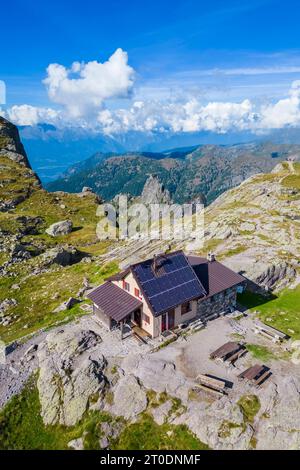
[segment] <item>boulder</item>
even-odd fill
[[[145,391],[142,388],[137,378],[133,375],[126,375],[120,379],[116,386],[114,390],[114,398],[113,405],[109,405],[109,411],[114,414],[118,416],[122,416],[126,419],[134,419],[137,415],[145,410],[147,406],[147,399]]]
[[[72,230],[73,225],[72,221],[68,220],[63,220],[65,221],[60,221],[55,223],[51,225],[46,229],[46,233],[54,237],[69,234]]]
[[[90,397],[101,393],[107,384],[104,372],[107,362],[102,354],[97,353],[97,347],[101,342],[101,337],[91,330],[82,330],[79,326],[66,331],[52,332],[48,334],[44,343],[39,346],[38,355],[40,371],[37,385],[41,404],[41,415],[45,424],[53,425],[57,423],[68,426],[76,425],[90,405]]]
[[[7,299],[9,298],[5,299],[1,302],[0,303],[0,316],[5,314],[10,308],[17,305],[17,303],[16,299],[10,298],[12,299]]]
[[[60,247],[55,247],[48,250],[44,253],[42,255],[43,264],[46,266],[49,266],[53,264],[57,264],[61,266],[68,266],[80,262],[83,258],[87,256],[86,254],[81,252],[74,247],[70,246],[58,246]]]
[[[57,313],[62,311],[71,309],[72,307],[81,301],[73,297],[70,297],[70,298],[61,304],[52,311],[55,313]]]
[[[151,413],[155,422],[159,425],[161,425],[167,420],[172,408],[172,402],[173,401],[169,400],[157,407],[152,408]]]
[[[173,424],[184,424],[203,442],[208,444],[211,449],[218,450],[245,450],[251,448],[251,442],[254,432],[251,426],[244,422],[244,417],[238,405],[226,398],[222,398],[210,404],[203,402],[190,401],[187,411],[172,421]]]
[[[83,438],[79,438],[72,440],[68,443],[68,447],[75,450],[83,450],[84,448]]]

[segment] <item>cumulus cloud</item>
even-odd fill
[[[186,102],[174,102],[170,103],[150,102],[136,102],[130,109],[120,109],[113,112],[108,110],[103,110],[99,112],[97,120],[102,127],[105,133],[112,134],[131,130],[140,131],[153,131],[160,132],[168,130],[174,132],[193,132],[204,130],[223,133],[233,128],[240,129],[245,129],[250,127],[255,120],[255,114],[253,110],[253,106],[249,100],[245,100],[241,103],[219,102],[213,102],[203,105],[198,99],[192,99]]]
[[[300,80],[298,80],[293,82],[291,88],[289,92],[289,97],[280,100],[274,104],[267,105],[262,107],[260,111],[260,124],[261,128],[265,129],[269,129],[271,128],[276,129],[288,126],[295,127],[300,124]]]
[[[5,116],[6,117],[13,122],[18,125],[27,125],[32,126],[37,124],[41,122],[54,123],[58,122],[59,116],[59,112],[51,108],[41,108],[28,105],[24,104],[19,106],[16,105],[10,108],[6,111]]]
[[[66,127],[76,127],[111,135],[124,133],[132,131],[149,133],[154,132],[189,132],[208,131],[222,133],[233,131],[245,131],[260,132],[265,130],[300,126],[300,81],[293,82],[287,96],[275,102],[260,105],[248,99],[239,102],[221,101],[203,102],[203,96],[168,98],[158,100],[150,99],[126,102],[127,107],[113,108],[109,105],[109,99],[128,95],[133,86],[134,71],[127,63],[127,54],[118,48],[107,62],[99,63],[95,61],[86,63],[74,62],[69,70],[58,64],[51,64],[48,68],[48,75],[45,81],[50,98],[59,105],[58,109],[35,107],[26,104],[9,108],[5,112],[5,117],[19,125],[35,125],[39,123],[49,123],[59,128]]]
[[[265,130],[300,126],[300,81],[294,81],[291,86],[288,97],[277,102],[259,106],[247,99],[239,103],[227,102],[210,102],[204,105],[199,99],[194,98],[184,102],[157,102],[153,101],[147,102],[136,102],[130,108],[111,111],[105,110],[99,112],[97,120],[105,133],[112,134],[131,130],[140,131],[160,131],[185,132],[210,131],[220,133],[231,131],[246,131],[259,132]]]
[[[107,61],[102,63],[95,61],[91,61],[86,63],[74,62],[69,69],[59,64],[50,64],[47,69],[47,76],[44,82],[47,88],[49,97],[52,101],[63,106],[73,118],[81,117],[89,114],[95,109],[99,108],[105,100],[112,98],[117,98],[127,96],[133,85],[134,79],[134,69],[128,65],[128,57],[126,52],[119,48],[111,56]]]

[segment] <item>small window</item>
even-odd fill
[[[148,324],[150,324],[150,316],[149,316],[145,314],[143,316],[144,321]]]
[[[134,293],[136,297],[140,297],[140,292],[138,288],[135,288],[134,291]]]
[[[123,289],[124,289],[129,292],[130,291],[130,287],[129,283],[123,280]]]
[[[191,311],[191,302],[186,302],[181,305],[181,315],[183,315]]]

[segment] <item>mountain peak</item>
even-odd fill
[[[141,200],[146,204],[157,203],[155,204],[166,203],[171,203],[171,199],[169,191],[166,189],[164,187],[157,176],[151,174],[145,183],[141,196]]]
[[[30,169],[31,167],[24,148],[22,143],[20,139],[19,132],[16,126],[9,121],[4,118],[0,116],[0,155],[3,155],[9,158],[15,162],[19,163]]]

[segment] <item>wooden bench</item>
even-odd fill
[[[270,370],[266,370],[263,374],[254,381],[254,385],[258,386],[258,387],[271,375],[271,371]]]
[[[258,333],[274,342],[280,342],[289,337],[284,333],[270,326],[264,324],[260,322],[256,322],[254,325],[253,330],[256,334]]]
[[[210,394],[215,395],[219,397],[224,396],[226,393],[216,390],[213,389],[207,386],[200,384],[196,384],[193,389],[193,390],[197,392],[200,390],[202,390]]]
[[[230,362],[232,364],[238,359],[245,354],[246,354],[247,350],[247,349],[243,347],[244,348],[242,348],[238,351],[232,355],[227,359],[229,363]]]
[[[205,388],[210,389],[217,392],[221,394],[225,394],[226,382],[225,382],[221,379],[219,379],[207,376],[208,375],[199,374],[196,378],[196,382],[197,382],[196,386],[201,386],[201,388]]]

